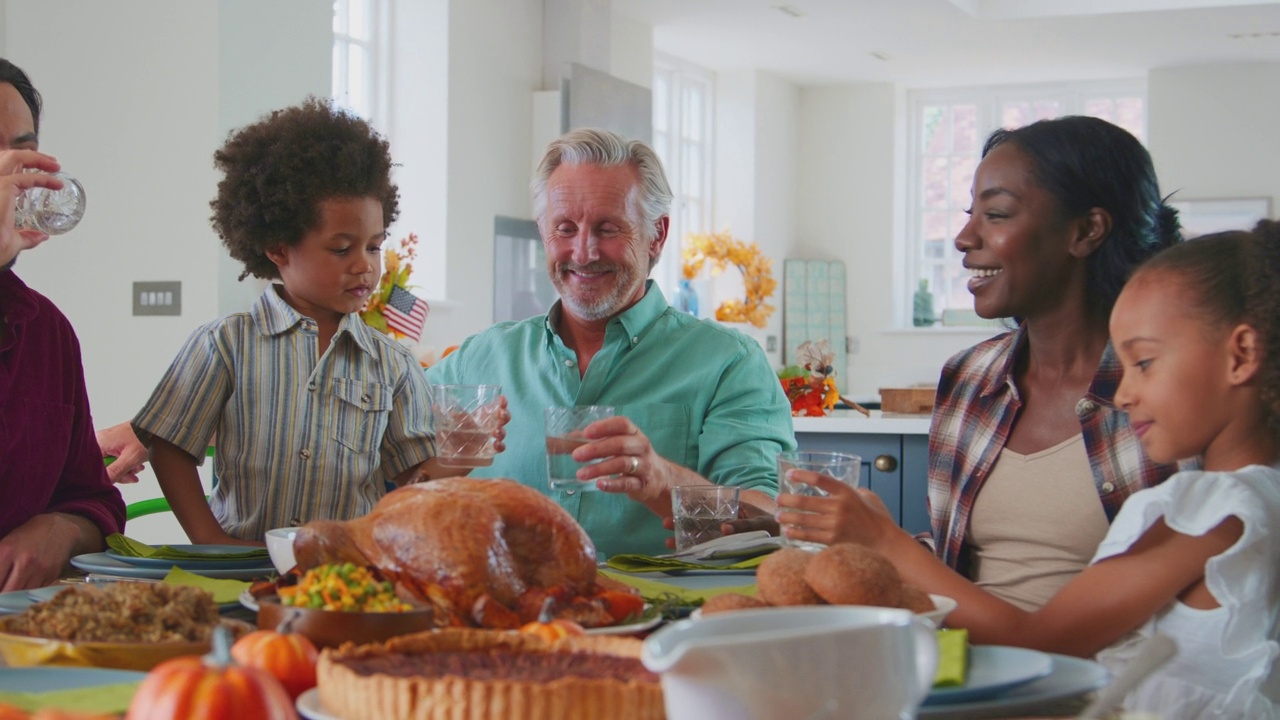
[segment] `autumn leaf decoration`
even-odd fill
[[[389,328],[383,311],[394,287],[409,288],[408,282],[412,271],[412,262],[416,257],[418,237],[411,232],[407,237],[400,240],[397,247],[387,248],[384,252],[384,270],[378,286],[372,294],[360,315],[367,325],[396,339],[406,336],[392,328]]]
[[[710,263],[712,275],[717,275],[732,265],[741,271],[745,289],[745,298],[731,299],[720,304],[715,311],[716,319],[723,322],[747,322],[763,329],[776,307],[765,302],[775,291],[778,282],[772,277],[771,260],[763,255],[757,245],[735,239],[726,230],[718,233],[687,235],[683,251],[683,274],[686,279],[692,280]]]

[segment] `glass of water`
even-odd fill
[[[787,479],[787,471],[794,469],[810,471],[829,476],[852,487],[859,486],[861,459],[858,455],[836,452],[796,451],[783,451],[777,457],[779,492],[807,496],[825,497],[829,495],[815,486]],[[789,539],[783,534],[783,541],[785,545],[813,550],[824,548],[824,544]]]
[[[615,416],[615,409],[610,406],[576,406],[572,407],[554,407],[545,409],[548,484],[551,490],[573,493],[582,490],[597,490],[595,481],[582,481],[577,478],[577,469],[600,460],[588,462],[576,462],[571,455],[574,450],[590,442],[584,434],[586,427],[597,421]]]
[[[737,518],[739,509],[739,488],[719,485],[699,485],[695,486],[677,486],[672,489],[672,504],[676,546],[677,552],[682,552],[696,545],[721,537],[723,524]]]
[[[84,187],[76,179],[65,173],[50,173],[63,181],[64,187],[58,191],[42,187],[29,188],[18,194],[15,200],[15,226],[21,230],[33,230],[50,235],[66,233],[78,225],[84,214],[86,204]]]

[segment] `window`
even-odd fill
[[[655,73],[652,90],[653,106],[653,147],[662,161],[673,192],[672,210],[667,246],[652,276],[670,299],[680,277],[682,241],[688,233],[711,232],[713,165],[713,126],[714,80],[712,74],[704,69],[671,58],[655,57]]]
[[[1144,81],[1034,86],[973,88],[961,90],[917,91],[909,94],[907,227],[906,280],[898,293],[905,301],[898,325],[911,326],[912,296],[924,279],[934,296],[934,315],[944,324],[973,324],[972,297],[966,289],[968,275],[952,242],[967,220],[972,181],[986,137],[998,127],[1015,128],[1038,120],[1073,114],[1090,115],[1114,122],[1145,142],[1146,94]]]
[[[385,4],[379,0],[334,0],[332,72],[332,96],[337,103],[371,122],[378,124],[385,118],[384,95],[381,91],[382,67],[385,63],[380,38],[384,36],[382,29],[385,18]]]

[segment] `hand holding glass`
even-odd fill
[[[572,451],[591,442],[584,435],[585,428],[594,422],[615,416],[615,409],[609,406],[546,407],[545,412],[548,483],[550,489],[564,491],[571,494],[580,490],[598,490],[595,480],[585,481],[577,479],[577,470],[600,459],[579,463],[572,458]]]
[[[676,547],[678,553],[696,545],[722,536],[721,526],[737,517],[739,509],[739,488],[716,485],[697,485],[693,486],[677,486],[671,490]]]
[[[63,182],[63,188],[59,190],[37,187],[29,188],[18,194],[15,200],[15,226],[21,230],[33,230],[50,235],[62,234],[74,228],[82,219],[86,205],[84,188],[76,179],[62,172],[51,173]],[[39,172],[29,168],[26,172]]]
[[[495,435],[500,425],[501,405],[500,401],[501,385],[433,385],[431,389],[433,422],[436,436],[437,458],[440,465],[448,467],[471,468],[491,465],[495,454]]]
[[[779,492],[805,496],[820,497],[828,497],[827,493],[812,485],[787,479],[787,471],[794,469],[810,471],[829,476],[855,488],[859,486],[861,458],[857,455],[834,452],[784,451],[779,454],[777,459],[779,487]],[[824,548],[824,544],[790,539],[783,533],[783,541],[785,545],[813,550]]]

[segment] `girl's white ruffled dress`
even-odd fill
[[[1130,660],[1137,642],[1156,631],[1172,637],[1179,646],[1179,654],[1126,699],[1125,710],[1154,713],[1167,720],[1202,718],[1280,718],[1280,674],[1276,663],[1280,625],[1280,467],[1252,466],[1233,472],[1182,471],[1156,487],[1138,492],[1125,502],[1092,562],[1124,552],[1161,517],[1172,530],[1189,535],[1202,535],[1233,515],[1244,521],[1241,540],[1206,564],[1207,585],[1221,606],[1211,610],[1195,609],[1175,601],[1124,640],[1098,654],[1098,659],[1115,674]]]

